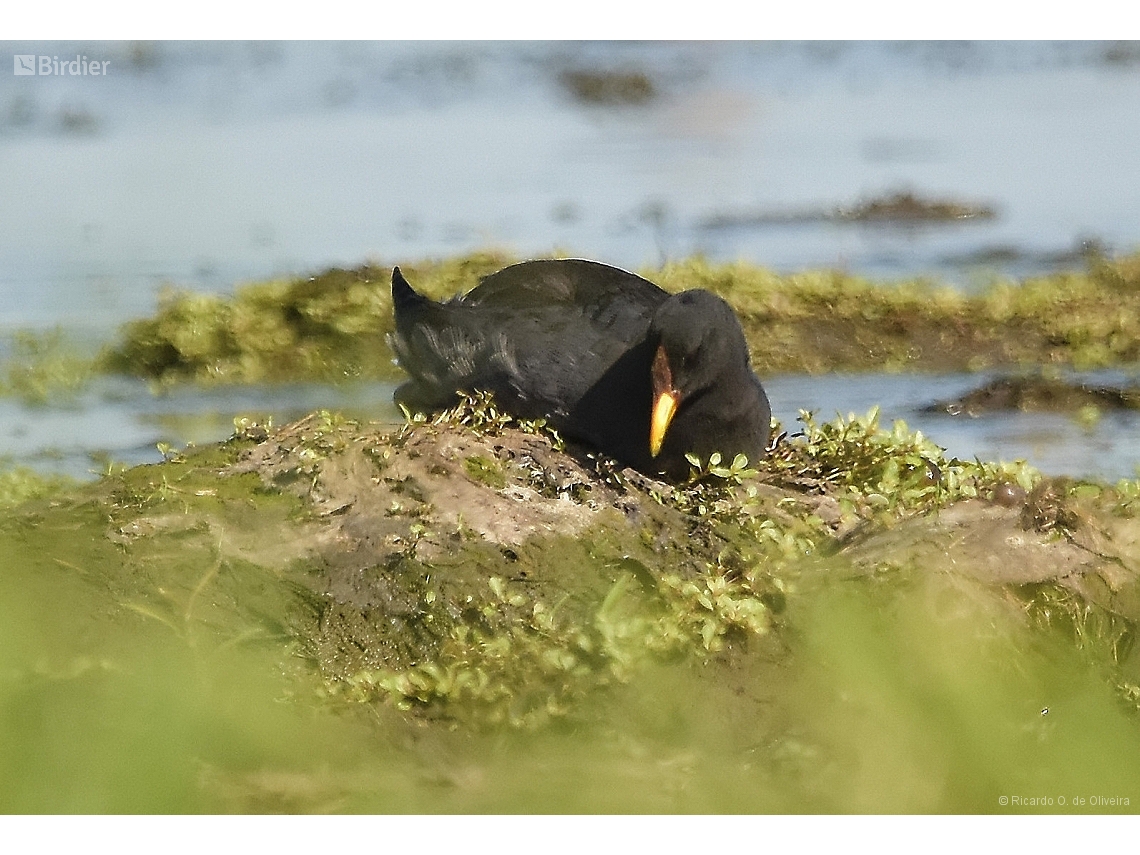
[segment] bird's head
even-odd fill
[[[687,406],[712,389],[727,374],[748,370],[748,350],[739,321],[730,306],[720,297],[704,290],[692,290],[673,295],[661,304],[650,323],[649,337],[657,343],[651,368],[652,400],[649,443],[652,456],[658,457],[668,430],[673,421]]]

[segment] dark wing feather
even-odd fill
[[[621,354],[644,335],[655,308],[668,296],[662,289],[635,275],[600,263],[578,260],[520,262],[488,277],[469,293],[441,304],[419,296],[394,271],[393,298],[396,311],[396,332],[391,341],[401,364],[414,379],[396,394],[399,401],[425,409],[435,409],[453,402],[455,390],[489,389],[502,403],[521,417],[562,416]]]

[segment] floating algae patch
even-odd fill
[[[638,272],[670,292],[702,287],[722,295],[740,315],[756,369],[763,374],[870,370],[943,372],[1026,365],[1068,365],[1083,369],[1133,363],[1140,359],[1140,255],[1113,259],[1091,256],[1086,272],[1064,273],[1017,282],[997,281],[973,295],[923,279],[892,283],[876,282],[838,271],[809,271],[784,275],[746,263],[721,264],[694,257]],[[394,379],[399,375],[384,336],[391,331],[390,267],[368,264],[353,270],[333,269],[312,277],[244,285],[229,297],[183,293],[168,293],[155,316],[130,322],[99,359],[101,369],[141,377],[166,385],[182,382],[241,383]],[[518,259],[500,253],[484,252],[434,263],[400,264],[421,291],[436,299],[470,291],[481,278]]]
[[[604,71],[575,69],[562,72],[558,79],[563,88],[579,103],[591,105],[619,106],[640,105],[653,100],[658,94],[658,89],[648,74],[639,70],[626,70]]]
[[[696,287],[710,289],[725,298],[739,313],[756,367],[761,374],[868,370],[909,371],[962,371],[1006,365],[1069,365],[1081,369],[1135,363],[1140,357],[1140,255],[1111,260],[1092,258],[1085,273],[1061,273],[1017,282],[997,281],[972,295],[922,279],[891,283],[875,282],[838,271],[809,271],[784,276],[746,263],[713,264],[696,257],[641,272],[671,292]]]
[[[1053,810],[1130,811],[1138,804],[1137,662],[1129,636],[1137,618],[1139,486],[1048,481],[1022,465],[956,461],[900,424],[883,429],[874,413],[782,431],[765,461],[696,461],[689,483],[664,485],[564,443],[541,423],[517,422],[478,396],[431,420],[419,416],[395,431],[320,412],[280,429],[244,421],[230,440],[25,502],[0,516],[0,807],[7,811],[578,812],[1023,812],[1042,808],[1001,797],[1051,797]]]
[[[51,401],[66,400],[74,397],[85,388],[95,371],[95,361],[65,335],[61,329],[56,328],[45,332],[18,330],[11,335],[0,363],[0,395],[12,396],[32,405],[42,405]]]
[[[701,222],[700,227],[706,230],[717,230],[825,222],[875,224],[898,227],[939,223],[958,223],[981,220],[992,220],[997,212],[989,205],[951,199],[924,198],[908,190],[865,200],[852,205],[827,208],[778,209],[723,212],[711,215]]]
[[[924,408],[925,412],[944,412],[952,416],[966,415],[972,417],[990,413],[1014,410],[1025,412],[1064,412],[1076,414],[1120,410],[1140,410],[1140,387],[1133,385],[1108,386],[1069,380],[1041,373],[1018,376],[999,377],[954,399],[935,402]]]

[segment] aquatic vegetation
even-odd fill
[[[438,587],[436,562],[419,554],[427,539],[442,537],[440,509],[424,503],[438,489],[420,479],[391,473],[392,459],[372,447],[369,454],[381,464],[380,481],[391,481],[407,499],[392,503],[391,514],[412,520],[399,573],[416,602],[415,631],[427,644],[403,667],[348,669],[330,685],[341,695],[363,701],[392,698],[401,708],[486,725],[507,723],[532,729],[554,718],[582,716],[582,701],[602,690],[629,681],[650,661],[723,650],[726,638],[764,635],[770,627],[770,594],[779,584],[757,566],[740,573],[741,560],[726,568],[724,554],[702,562],[686,550],[672,559],[644,542],[636,529],[622,534],[606,527],[568,537],[549,532],[528,549],[512,546],[503,555],[486,552],[461,520],[451,540],[470,544],[463,548],[473,568],[512,573],[485,577],[486,586],[461,587],[461,594]],[[421,455],[427,447],[421,441],[413,453],[409,443],[426,433],[444,438],[459,432],[493,443],[496,451],[473,454],[455,450],[463,473],[478,487],[502,493],[525,486],[572,514],[575,504],[598,510],[606,500],[582,472],[578,477],[552,474],[546,455],[556,454],[562,440],[542,424],[517,422],[496,407],[490,395],[462,395],[456,406],[430,420],[413,415],[393,440],[403,454]],[[627,494],[635,489],[630,481],[613,479],[613,462],[588,457],[604,482]],[[584,575],[589,590],[574,595],[553,580]],[[541,445],[503,454],[504,443],[514,444],[512,435],[540,439]],[[607,570],[599,580],[582,564],[583,550]],[[445,479],[452,477],[441,460],[426,466]],[[726,482],[740,484],[744,463],[738,464]],[[706,528],[714,517],[691,508]],[[667,506],[672,503],[656,493],[651,501]],[[462,604],[463,619],[456,620],[457,598]],[[698,488],[708,497],[710,485]]]
[[[972,417],[991,412],[1017,410],[1024,412],[1069,412],[1079,422],[1086,425],[1093,424],[1099,419],[1103,411],[1140,409],[1140,388],[1133,385],[1110,386],[1096,385],[1064,379],[1053,369],[996,378],[952,400],[937,401],[924,408],[928,412],[943,412],[953,415],[965,414]]]
[[[72,397],[84,389],[95,371],[94,361],[85,355],[58,328],[46,332],[18,331],[12,335],[8,355],[0,365],[0,395],[11,395],[33,405],[41,405],[53,400],[66,399]]]
[[[607,71],[574,69],[562,72],[558,79],[563,88],[582,104],[611,106],[644,104],[654,99],[658,94],[658,90],[652,79],[642,70],[619,70]]]
[[[629,573],[620,575],[589,620],[578,622],[565,610],[527,595],[522,586],[493,575],[487,581],[492,595],[479,610],[486,620],[502,609],[516,614],[515,619],[488,632],[484,622],[454,624],[434,660],[402,670],[360,671],[346,678],[349,696],[366,702],[388,695],[403,709],[442,704],[445,715],[481,723],[533,727],[555,718],[582,717],[580,705],[588,693],[615,682],[628,682],[649,659],[719,652],[731,633],[762,635],[770,628],[770,610],[740,581],[731,581],[722,576],[689,581],[672,574],[661,577],[650,602],[637,577]]]
[[[638,273],[672,291],[704,287],[728,299],[740,316],[759,373],[855,370],[924,371],[977,370],[994,366],[1065,365],[1085,369],[1140,361],[1140,256],[1090,259],[1086,272],[1057,274],[1018,282],[998,281],[974,295],[921,279],[892,283],[876,282],[837,271],[812,271],[783,275],[747,263],[717,264],[695,256]],[[231,297],[168,293],[155,317],[131,322],[101,357],[101,368],[148,378],[164,384],[188,381],[239,383],[310,379],[328,381],[399,376],[384,337],[391,330],[390,267],[369,264],[352,271],[331,270],[309,278],[242,286]],[[482,277],[515,260],[508,255],[486,252],[435,263],[402,266],[425,294],[438,298],[469,290]]]
[[[597,705],[599,693],[611,693],[657,663],[744,649],[771,633],[806,579],[818,586],[818,565],[837,553],[857,525],[866,534],[965,500],[987,500],[1002,487],[1017,487],[1025,498],[1039,495],[1040,475],[1023,463],[998,464],[946,459],[943,450],[901,422],[883,429],[876,411],[823,423],[803,412],[803,430],[791,437],[781,433],[770,456],[753,465],[739,457],[726,466],[718,454],[705,461],[692,458],[693,474],[685,485],[666,485],[637,475],[618,478],[604,460],[587,454],[597,477],[631,501],[652,502],[670,515],[672,551],[660,551],[662,533],[643,528],[633,542],[611,530],[602,540],[586,539],[584,549],[616,575],[609,587],[550,600],[539,592],[563,573],[580,573],[583,537],[542,539],[531,554],[511,546],[507,563],[484,557],[476,562],[487,573],[485,588],[465,589],[466,611],[479,619],[456,620],[448,596],[431,587],[416,592],[419,625],[433,627],[431,646],[406,666],[349,670],[331,684],[340,695],[362,701],[390,698],[402,709],[485,726],[505,724],[531,729],[560,718],[579,718]],[[412,418],[400,434],[407,442],[417,431],[466,432],[504,448],[514,428],[488,395],[464,396],[456,407],[430,421]],[[475,455],[464,452],[462,468],[477,485],[501,492],[518,477],[517,454]],[[601,505],[608,500],[585,483],[584,490],[545,493],[561,502]],[[405,584],[437,575],[413,547],[404,555],[418,563],[400,572]],[[416,524],[439,537],[437,509],[421,504]],[[423,503],[435,489],[417,480]],[[523,470],[542,470],[542,464],[528,459]]]
[[[863,417],[852,414],[819,424],[812,413],[800,412],[804,429],[789,440],[786,436],[778,443],[766,466],[779,482],[832,491],[846,512],[864,516],[881,510],[896,516],[926,512],[965,498],[987,497],[997,485],[1011,483],[1029,491],[1040,479],[1039,473],[1023,461],[1008,463],[993,463],[945,458],[944,450],[918,431],[911,431],[903,420],[896,420],[889,431],[879,425],[879,407],[874,407]]]
[[[897,225],[948,223],[994,219],[996,210],[990,205],[947,198],[923,198],[908,190],[879,197],[861,200],[855,204],[826,208],[763,209],[721,212],[705,218],[700,227],[709,230],[733,229],[776,224],[799,224],[829,221],[840,223],[875,223]]]
[[[996,210],[988,205],[949,199],[928,199],[917,196],[912,191],[902,191],[879,198],[873,198],[836,212],[837,218],[854,222],[880,222],[903,223],[938,221],[956,222],[965,220],[992,219],[996,217]]]
[[[693,467],[689,482],[694,483],[703,479],[715,478],[740,484],[745,478],[756,475],[756,470],[748,466],[749,462],[747,456],[743,454],[737,454],[728,466],[722,465],[722,455],[718,452],[713,452],[703,464],[698,456],[691,454],[684,455]]]
[[[744,263],[715,264],[693,257],[642,273],[670,291],[699,286],[717,292],[732,304],[740,314],[759,372],[811,372],[878,369],[927,371],[974,370],[1001,365],[1065,365],[1088,368],[1136,362],[1140,357],[1140,266],[1135,255],[1113,260],[1094,258],[1084,273],[1063,273],[1016,282],[998,281],[974,295],[919,279],[894,283],[879,283],[835,271],[811,271],[783,276]]]

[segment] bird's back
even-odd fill
[[[623,270],[584,260],[523,261],[487,277],[471,292],[440,304],[416,294],[397,273],[392,279],[397,332],[391,340],[401,365],[414,378],[397,392],[397,400],[415,409],[436,409],[454,402],[456,390],[490,389],[509,410],[522,417],[561,417],[612,364],[644,335],[653,312],[668,295],[656,285]]]
[[[555,307],[594,307],[600,310],[632,311],[636,313],[650,312],[667,297],[667,293],[653,283],[627,271],[597,262],[579,259],[526,261],[509,266],[483,279],[477,287],[451,301],[473,306],[506,308],[512,310]]]

